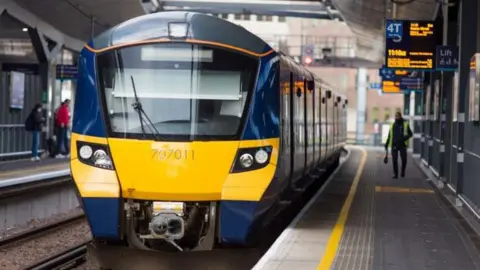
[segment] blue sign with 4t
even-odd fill
[[[386,25],[386,38],[389,39],[402,39],[403,35],[403,21],[387,20]]]

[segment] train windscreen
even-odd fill
[[[110,136],[125,138],[158,138],[195,140],[200,139],[234,139],[238,137],[245,117],[247,100],[254,87],[258,65],[258,60],[242,53],[222,48],[186,43],[159,43],[127,47],[101,54],[97,58],[98,85],[102,96]],[[140,115],[134,104],[140,104],[145,116]]]

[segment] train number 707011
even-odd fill
[[[184,159],[185,160],[189,159],[194,160],[195,156],[194,150],[166,149],[152,149],[153,154],[152,155],[152,159],[157,159],[162,160],[173,159],[180,160]]]

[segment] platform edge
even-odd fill
[[[261,270],[265,265],[277,252],[280,246],[283,242],[292,232],[298,223],[313,204],[320,196],[337,174],[338,172],[344,165],[349,159],[351,154],[351,146],[347,146],[349,147],[343,148],[348,152],[344,160],[331,174],[322,186],[307,203],[292,221],[287,227],[280,235],[268,250],[262,257],[255,265],[251,270]]]

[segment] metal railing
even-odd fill
[[[383,146],[382,138],[381,134],[364,134],[362,139],[357,138],[355,133],[349,133],[347,136],[347,143],[350,144],[354,145],[373,146]]]
[[[12,159],[30,155],[32,146],[32,134],[24,130],[24,124],[0,124],[0,160],[7,159]],[[39,153],[45,152],[44,150],[40,148]],[[43,146],[41,142],[43,140],[40,140],[40,147]]]

